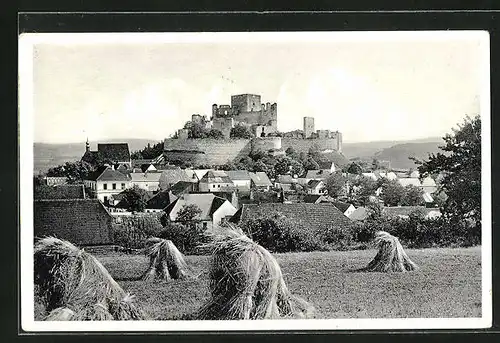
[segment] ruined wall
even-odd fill
[[[310,139],[288,138],[282,138],[281,143],[282,149],[285,150],[291,146],[298,153],[302,152],[307,153],[313,145],[317,145],[320,150],[338,150],[338,140],[333,138],[327,139]]]
[[[231,96],[231,107],[235,108],[240,112],[244,112],[261,111],[261,96],[253,94],[243,94],[239,95],[235,95]]]
[[[212,128],[221,131],[226,139],[229,139],[231,130],[234,126],[234,122],[233,118],[220,118],[218,117],[213,119],[212,124]]]
[[[238,161],[243,157],[249,154],[251,150],[250,139],[188,139],[184,140],[174,139],[165,139],[164,144],[164,154],[167,160],[173,161],[178,160],[182,160],[197,165],[205,164],[214,165],[221,165],[231,161]]]
[[[260,138],[256,138],[251,141],[252,151],[267,151],[271,149],[276,150],[278,150],[282,148],[282,142],[280,137],[264,137]]]

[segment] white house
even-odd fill
[[[165,209],[168,219],[174,222],[176,221],[179,212],[185,205],[195,205],[202,211],[195,219],[199,220],[204,229],[211,231],[216,231],[217,229],[223,221],[230,218],[236,213],[237,209],[227,200],[210,193],[196,193],[192,194],[184,194],[174,201]]]
[[[235,190],[235,185],[232,180],[228,177],[226,173],[222,171],[209,171],[199,180],[199,192],[230,192]]]
[[[96,172],[92,173],[84,183],[87,187],[94,191],[98,199],[102,202],[106,204],[112,195],[116,195],[120,193],[124,190],[130,187],[130,179],[126,175],[111,168],[112,167],[103,166],[98,168]]]
[[[132,187],[136,186],[147,191],[151,191],[154,192],[159,190],[159,186],[160,178],[162,174],[161,172],[156,172],[151,172],[130,173],[130,183]]]
[[[342,213],[348,217],[352,216],[351,215],[356,209],[352,204],[341,202],[333,201],[335,202],[332,202],[334,206],[338,208]]]
[[[307,184],[307,194],[308,194],[320,195],[328,193],[325,187],[325,183],[323,181],[319,180],[310,180]]]
[[[250,191],[251,183],[251,178],[249,172],[246,170],[231,170],[225,172],[234,184],[235,186],[239,191],[248,192]]]

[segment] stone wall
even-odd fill
[[[338,140],[334,138],[328,139],[310,139],[288,138],[281,138],[281,146],[284,151],[291,146],[298,153],[302,152],[307,153],[311,147],[315,145],[321,150],[333,150],[338,151]]]

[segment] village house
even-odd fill
[[[224,171],[215,171],[209,170],[200,180],[198,186],[200,192],[232,192],[236,190],[235,185],[233,182]]]
[[[227,176],[229,177],[234,184],[237,189],[241,192],[247,193],[250,191],[251,183],[251,178],[249,172],[246,170],[229,170],[231,171],[226,171]]]
[[[269,191],[272,186],[272,184],[270,180],[265,172],[249,172],[249,173],[251,180],[251,188],[256,190],[265,191]]]
[[[108,203],[108,199],[112,196],[117,194],[130,187],[130,179],[126,175],[107,166],[101,166],[94,172],[90,174],[88,178],[84,182],[85,186],[91,189],[102,203]]]
[[[113,219],[101,202],[96,199],[54,199],[50,200],[34,200],[34,233],[35,237],[42,237],[51,236],[66,240],[79,246],[106,245],[113,243],[113,230],[112,225]]]
[[[190,176],[186,171],[179,168],[180,169],[176,169],[162,170],[161,175],[159,181],[159,188],[162,190],[167,190],[171,188],[175,184],[180,181],[195,183],[199,182],[194,174]]]
[[[288,219],[302,226],[307,230],[314,231],[326,231],[330,226],[334,225],[343,228],[349,228],[352,224],[351,220],[347,217],[331,203],[322,203],[318,204],[308,203],[262,203],[260,204],[243,204],[230,220],[231,222],[240,223],[250,219],[257,218],[275,213],[280,213]]]
[[[319,195],[326,194],[328,193],[324,182],[320,180],[310,180],[307,184],[307,193],[310,194]]]
[[[432,219],[437,218],[441,216],[441,211],[437,208],[427,208],[423,206],[396,206],[392,207],[384,207],[382,211],[382,215],[387,216],[394,216],[407,219],[411,216],[409,215],[418,211],[424,214],[424,218],[428,219]]]
[[[331,175],[331,173],[330,169],[321,169],[317,170],[308,170],[305,177],[306,181],[307,182],[309,182],[311,180],[318,180],[323,181]]]
[[[174,223],[177,219],[178,212],[185,206],[190,205],[195,205],[202,211],[195,219],[200,221],[200,224],[204,229],[212,232],[217,230],[222,222],[228,219],[236,213],[237,209],[227,200],[210,193],[199,193],[195,194],[184,194],[167,206],[165,210],[168,219]]]
[[[132,162],[130,153],[129,148],[127,143],[99,143],[97,147],[97,151],[91,151],[89,143],[87,140],[86,145],[86,150],[81,160],[94,165],[98,165],[100,161],[103,161],[109,165],[113,165],[116,169],[121,166],[125,167],[125,169],[132,169]]]
[[[348,217],[352,216],[351,215],[356,209],[352,204],[348,203],[341,202],[337,201],[333,201],[332,204],[337,208],[345,215]]]
[[[148,200],[146,205],[145,212],[161,212],[165,210],[165,208],[179,198],[173,194],[172,190],[165,190],[156,194]]]
[[[134,173],[130,173],[130,183],[131,187],[136,186],[147,191],[154,192],[158,191],[160,188],[159,184],[162,173],[161,172],[151,171],[152,172],[147,171],[147,172]]]

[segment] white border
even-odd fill
[[[366,32],[285,32],[151,33],[54,33],[22,34],[19,39],[19,92],[20,202],[21,296],[21,328],[27,332],[43,332],[148,331],[249,331],[264,330],[268,331],[283,330],[289,331],[312,330],[341,330],[434,329],[467,329],[492,327],[491,212],[491,160],[490,115],[490,54],[489,33],[485,31],[418,31]],[[256,43],[323,42],[327,41],[344,42],[360,41],[364,42],[385,41],[447,41],[452,39],[480,41],[483,57],[481,73],[482,81],[482,90],[480,98],[480,111],[482,122],[482,312],[482,318],[343,319],[281,320],[241,321],[164,321],[52,322],[34,321],[33,276],[32,268],[33,264],[33,186],[31,181],[33,172],[33,48],[35,44],[71,45],[94,44],[135,44],[235,42]]]

